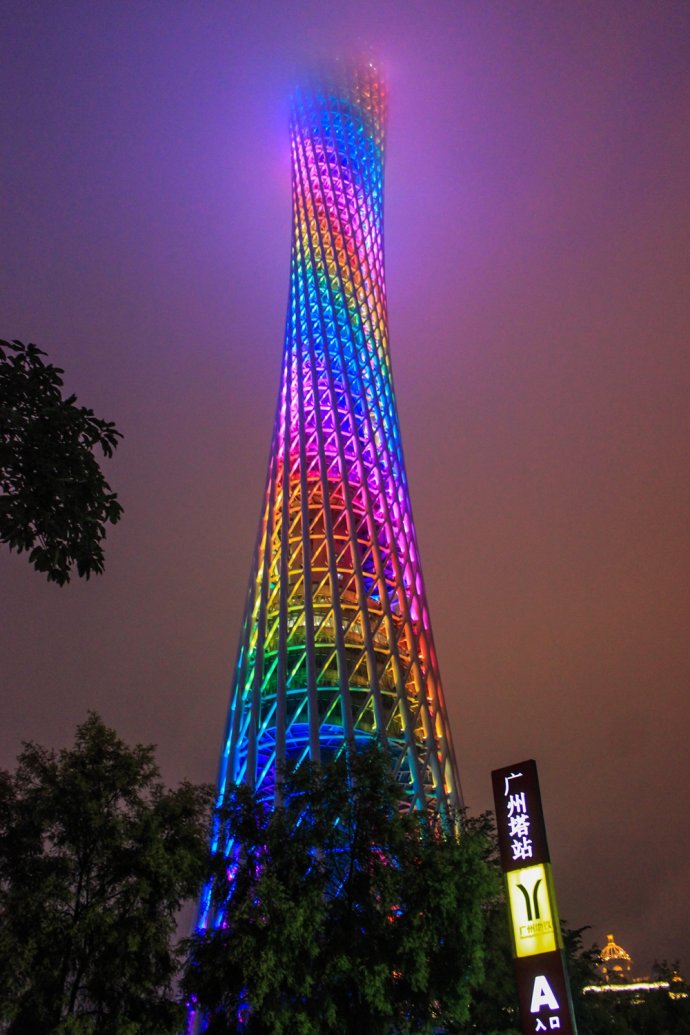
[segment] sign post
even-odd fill
[[[564,962],[563,947],[545,829],[536,764],[532,759],[512,766],[493,771],[492,778],[501,865],[504,874],[523,1035],[557,1031],[562,1035],[577,1035],[568,980]]]

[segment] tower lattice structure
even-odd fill
[[[291,117],[292,187],[293,212],[289,302],[279,395],[257,545],[253,559],[219,778],[219,802],[233,783],[248,783],[262,800],[274,801],[281,762],[323,761],[376,740],[384,747],[410,807],[460,805],[460,789],[429,617],[408,490],[389,356],[383,242],[383,176],[386,91],[375,68],[368,64],[294,94]],[[201,926],[209,922],[208,905],[202,905]]]

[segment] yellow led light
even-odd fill
[[[506,878],[515,949],[517,957],[524,957],[555,950],[558,946],[549,890],[549,881],[545,865],[540,864],[521,868],[507,873]]]

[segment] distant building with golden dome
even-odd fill
[[[615,942],[613,934],[607,934],[607,945],[601,950],[598,969],[605,981],[630,981],[632,966],[632,960],[627,951]]]
[[[679,974],[673,973],[669,980],[652,980],[647,977],[632,977],[633,961],[628,952],[615,942],[613,934],[607,934],[607,944],[601,951],[597,968],[602,978],[602,982],[584,987],[582,991],[586,994],[604,994],[607,999],[611,994],[617,999],[619,994],[633,1002],[641,1003],[649,993],[664,991],[673,999],[687,999],[688,995],[685,983]]]

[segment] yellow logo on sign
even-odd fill
[[[555,950],[557,943],[551,906],[546,868],[543,863],[511,871],[506,876],[512,925],[517,957],[524,957]]]

